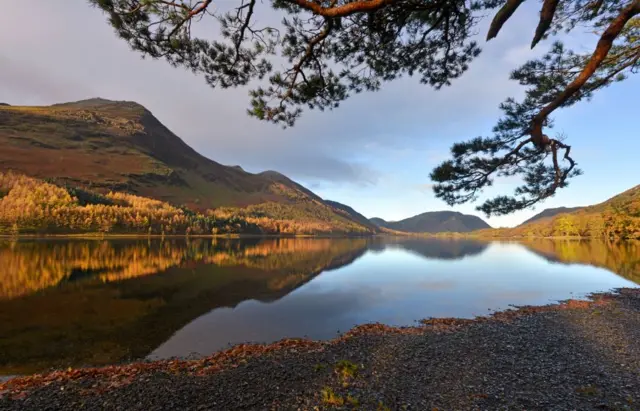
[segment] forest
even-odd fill
[[[0,173],[0,234],[8,235],[41,234],[79,234],[86,233],[164,235],[278,234],[292,235],[335,234],[372,234],[371,230],[349,219],[335,214],[330,208],[302,202],[294,204],[265,203],[242,208],[229,208],[210,209],[203,212],[195,212],[183,206],[175,206],[165,202],[122,192],[112,191],[102,194],[79,187],[69,187],[11,172]]]

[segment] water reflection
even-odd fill
[[[586,264],[607,269],[629,280],[640,283],[640,241],[622,241],[613,243],[601,241],[577,240],[556,240],[545,239],[534,241],[530,240],[523,243],[527,248],[550,261],[568,264]]]
[[[598,266],[635,281],[640,280],[638,243],[553,242],[547,241],[518,244],[491,244],[469,240],[398,238],[344,239],[158,240],[0,241],[0,374],[33,372],[53,367],[109,364],[135,358],[209,353],[230,343],[249,341],[270,341],[289,336],[328,338],[359,323],[375,321],[401,325],[429,316],[470,316],[515,303],[545,303],[552,299],[567,298],[571,292],[582,293],[632,284]],[[561,266],[549,261],[587,264],[595,267]]]
[[[22,373],[52,367],[106,364],[144,356],[192,319],[218,307],[232,307],[248,299],[267,301],[277,300],[324,270],[348,264],[366,252],[367,240],[318,240],[275,239],[242,241],[206,240],[182,241],[34,241],[4,242],[0,249],[0,282],[2,286],[0,302],[0,372],[5,373]]]

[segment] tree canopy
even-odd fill
[[[472,30],[487,11],[494,15],[485,39],[494,39],[525,0],[241,0],[230,10],[220,12],[212,0],[88,0],[105,12],[118,35],[145,56],[162,59],[202,75],[210,86],[224,88],[244,86],[255,80],[261,85],[251,90],[248,114],[261,120],[292,127],[305,109],[333,109],[354,93],[379,90],[385,83],[406,75],[419,77],[420,82],[439,89],[463,74],[480,51]],[[556,110],[591,97],[594,92],[640,69],[640,0],[542,0],[538,24],[531,42],[532,49],[544,38],[581,27],[596,33],[600,37],[592,53],[580,54],[567,49],[557,40],[541,58],[528,61],[511,73],[511,78],[527,88],[522,102],[509,97],[500,106],[503,113],[489,136],[478,137],[453,145],[450,158],[431,171],[435,195],[451,206],[477,200],[479,193],[500,176],[519,176],[523,182],[511,196],[501,195],[477,207],[487,215],[507,214],[533,205],[567,186],[569,179],[581,173],[563,136],[549,137],[545,132],[554,126],[550,115]],[[278,27],[259,26],[256,15],[268,6],[283,14],[282,23]],[[200,38],[191,28],[204,18],[216,20],[221,33],[208,38]],[[274,69],[274,62],[287,61],[288,69],[281,71]]]

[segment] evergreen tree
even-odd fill
[[[220,12],[212,0],[88,0],[105,12],[118,35],[145,56],[162,59],[202,75],[210,86],[223,88],[243,86],[254,80],[266,80],[268,86],[252,89],[249,116],[291,127],[304,109],[336,109],[342,101],[355,93],[379,90],[384,83],[404,75],[419,76],[420,82],[439,89],[463,74],[480,51],[478,44],[471,40],[474,26],[487,11],[494,13],[486,40],[496,37],[524,0],[242,0],[230,10]],[[500,176],[520,176],[524,183],[510,196],[499,196],[477,207],[487,214],[505,214],[534,205],[567,185],[569,179],[581,173],[570,153],[572,148],[561,137],[549,137],[544,130],[552,127],[550,115],[558,109],[572,105],[640,68],[640,0],[543,0],[531,46],[535,47],[543,38],[580,27],[598,33],[599,39],[592,53],[576,54],[556,41],[543,57],[526,62],[510,76],[527,88],[523,101],[508,99],[500,106],[504,113],[489,136],[475,138],[452,146],[452,157],[434,169],[431,175],[436,196],[453,205],[476,200],[478,194]],[[218,20],[221,30],[218,38],[200,38],[193,34],[192,27],[205,17]],[[284,16],[280,27],[259,26],[259,9],[270,6]],[[282,58],[290,63],[285,71],[274,70],[273,60]]]

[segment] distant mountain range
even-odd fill
[[[400,221],[388,222],[380,218],[372,218],[370,221],[380,227],[398,231],[414,233],[433,233],[454,232],[463,233],[483,229],[491,228],[492,227],[479,217],[450,211],[437,211],[433,212],[426,212]]]
[[[255,174],[244,171],[240,166],[226,166],[202,156],[169,130],[144,107],[134,102],[108,100],[98,98],[43,107],[0,105],[0,233],[21,232],[43,233],[53,227],[59,233],[93,230],[108,232],[135,228],[139,232],[197,233],[238,233],[368,235],[380,233],[471,233],[489,237],[540,236],[599,236],[640,238],[640,188],[636,187],[599,205],[587,207],[546,209],[513,229],[493,229],[479,217],[450,211],[428,212],[399,221],[388,222],[379,218],[368,219],[349,206],[319,197],[315,193],[276,171],[267,171]],[[45,193],[60,208],[57,213],[41,199],[26,198]],[[167,227],[167,221],[179,221],[179,229]],[[35,204],[36,208],[22,209],[20,204]],[[10,193],[14,184],[22,185],[20,190]],[[26,175],[33,180],[21,179],[20,175]],[[128,198],[129,193],[141,199]],[[94,204],[104,208],[90,209]],[[113,224],[115,214],[120,220]],[[104,206],[114,206],[110,212]]]

